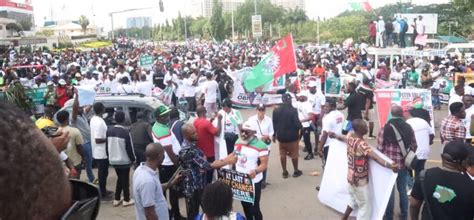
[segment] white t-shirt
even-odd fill
[[[470,129],[471,117],[474,113],[474,105],[472,105],[467,109],[465,110],[466,114],[466,115],[465,119],[462,120],[464,125],[466,129],[466,139],[468,139],[472,138],[471,134],[470,133]]]
[[[424,26],[424,21],[420,20],[417,20],[416,23],[416,28],[417,34],[424,34],[424,30],[425,24]]]
[[[91,140],[92,151],[92,155],[94,159],[107,159],[106,149],[106,145],[104,141],[104,143],[97,144],[95,140],[98,139],[104,139],[106,138],[107,126],[104,120],[100,117],[95,115],[91,118],[90,122]]]
[[[238,134],[240,133],[238,126],[239,124],[243,124],[243,119],[239,111],[232,108],[230,113],[227,113],[223,110],[219,110],[221,111],[217,112],[223,116],[223,121],[221,122],[225,124],[223,126],[224,132],[226,132]]]
[[[141,81],[143,82],[139,82],[136,87],[136,92],[139,93],[144,94],[146,96],[152,96],[153,84],[149,81]]]
[[[191,85],[193,84],[193,79],[190,77],[183,79],[183,84],[184,96],[187,97],[194,97],[195,95],[195,86]]]
[[[298,112],[298,116],[300,120],[300,121],[308,118],[310,113],[313,113],[313,108],[312,104],[308,101],[304,102],[299,102],[297,103],[298,109],[297,107]],[[310,126],[311,122],[312,121],[305,121],[307,122],[302,122],[302,126],[306,128]]]
[[[411,126],[414,131],[415,136],[418,148],[417,146],[416,154],[418,159],[428,159],[428,158],[430,151],[430,146],[429,142],[431,133],[432,134],[434,134],[434,129],[423,119],[414,117],[407,120],[406,122]]]
[[[203,91],[205,100],[205,103],[216,103],[217,97],[218,83],[214,80],[207,80],[204,85],[203,87]]]
[[[321,110],[323,105],[325,104],[326,100],[325,96],[320,92],[319,91],[314,94],[309,93],[308,101],[312,104],[312,109],[314,114],[321,114]]]
[[[270,117],[265,115],[263,120],[262,121],[258,120],[258,116],[256,114],[248,119],[249,122],[254,123],[254,124],[257,129],[256,134],[257,138],[261,138],[264,135],[271,137],[274,135],[273,123],[271,118]],[[271,142],[268,146],[267,144],[267,146],[270,151],[271,146]]]
[[[247,144],[242,144],[236,143],[236,151],[238,151],[237,155],[238,159],[236,165],[236,170],[239,172],[245,173],[249,173],[253,170],[255,170],[258,166],[258,161],[259,157],[265,156],[269,156],[268,155],[269,152],[267,148],[259,148],[256,146],[250,146]],[[258,173],[252,181],[256,183],[260,182],[263,178],[263,173]],[[251,143],[255,143],[257,141],[251,141]]]
[[[341,135],[342,133],[344,119],[345,119],[343,114],[339,111],[338,110],[334,110],[329,113],[325,115],[324,116],[322,120],[322,131],[330,132],[334,132],[336,134]],[[332,144],[336,139],[330,138],[328,136],[324,147],[326,147]]]
[[[134,93],[134,89],[135,90],[133,86],[132,85],[124,84],[121,84],[117,85],[117,93],[125,94]]]

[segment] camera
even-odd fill
[[[59,128],[55,127],[48,126],[41,129],[41,130],[48,138],[53,137],[57,137],[58,135],[57,133],[58,129]]]

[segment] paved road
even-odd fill
[[[319,158],[307,161],[302,158],[307,154],[302,151],[304,145],[300,142],[300,169],[303,171],[304,175],[298,178],[292,178],[291,176],[287,179],[281,178],[281,169],[277,145],[273,145],[273,151],[270,156],[268,172],[268,182],[272,184],[262,191],[261,206],[264,219],[293,219],[297,220],[310,219],[339,219],[342,215],[320,203],[317,197],[317,192],[314,188],[321,182],[321,176],[315,177],[308,175],[311,171],[317,171],[322,172],[321,167],[321,161]],[[113,207],[110,201],[109,203],[101,203],[99,219],[135,219],[135,214],[134,207]],[[432,147],[430,159],[427,163],[427,167],[440,166],[440,154],[441,145],[439,140],[438,127],[442,119],[448,114],[445,106],[443,106],[443,110],[435,112],[435,126],[437,130],[437,135],[435,139],[435,143]],[[115,189],[116,174],[114,170],[110,168],[107,186],[110,191]],[[254,110],[241,110],[243,117],[247,118],[254,114]],[[235,211],[243,213],[240,202],[235,201],[233,206]],[[182,198],[180,202],[182,216],[185,215],[185,208],[184,201]],[[272,110],[269,107],[266,114],[271,115]],[[375,139],[368,142],[375,147]],[[291,163],[288,162],[290,174],[292,170]],[[345,165],[341,163],[341,169],[346,169]],[[378,122],[376,122],[376,133],[378,130]],[[82,178],[86,177],[83,173]]]

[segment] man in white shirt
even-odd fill
[[[106,139],[107,125],[101,115],[105,112],[105,108],[103,104],[98,102],[94,104],[93,108],[95,115],[91,118],[90,123],[91,140],[92,148],[92,158],[96,161],[98,168],[98,178],[101,195],[106,195],[101,198],[104,201],[111,201],[112,197],[109,195],[107,195],[106,184],[108,175],[108,171],[109,163],[106,151]]]
[[[430,147],[433,143],[434,135],[434,128],[430,126],[427,121],[421,118],[417,115],[415,111],[410,110],[409,113],[408,118],[406,121],[412,128],[414,132],[417,144],[417,148],[416,153],[418,159],[415,170],[415,177],[424,169],[426,161],[428,158],[430,151]]]
[[[195,88],[197,84],[197,77],[191,77],[191,75],[187,73],[183,73],[183,83],[184,97],[186,98],[188,105],[188,111],[193,112],[195,112],[197,106],[195,94],[196,94],[196,90]]]
[[[384,41],[383,37],[385,30],[385,23],[383,19],[383,16],[379,16],[379,19],[376,25],[376,29],[377,33],[376,38],[376,47],[384,47]]]
[[[459,84],[454,87],[455,92],[454,94],[450,94],[450,97],[448,102],[448,106],[455,102],[462,102],[462,95],[463,97],[465,93],[464,86]],[[450,111],[449,112],[450,114]]]
[[[314,118],[313,105],[308,100],[308,91],[304,90],[297,94],[297,107],[299,119],[303,127],[303,140],[305,145],[305,149],[308,154],[307,155],[304,159],[306,160],[310,160],[314,158],[314,155],[312,151],[310,135],[312,130],[311,123]]]
[[[218,83],[214,80],[212,78],[212,73],[208,72],[206,75],[206,80],[208,80],[204,83],[203,90],[203,95],[205,100],[204,103],[204,108],[205,106],[207,112],[212,116],[217,112],[217,101]]]
[[[272,143],[272,138],[274,134],[273,123],[271,118],[265,114],[266,112],[266,108],[264,104],[259,104],[256,109],[257,110],[257,114],[253,116],[251,116],[248,120],[248,122],[256,124],[253,126],[258,129],[256,131],[256,136],[266,144],[269,152],[270,154]],[[267,183],[266,184],[266,180],[267,172],[268,168],[263,172],[262,187],[263,188],[265,188]]]
[[[143,94],[148,97],[152,96],[153,84],[151,81],[147,80],[147,76],[142,74],[140,77],[140,79],[141,81],[137,84],[136,88],[136,92],[139,93]]]
[[[466,141],[467,143],[471,143],[472,141],[472,137],[470,131],[471,130],[470,128],[473,115],[474,117],[474,112],[473,97],[469,95],[464,95],[462,98],[462,102],[464,103],[466,115],[465,119],[462,120],[466,129]]]
[[[329,132],[333,132],[336,134],[341,135],[342,133],[343,123],[345,119],[343,114],[340,111],[336,110],[337,103],[336,99],[331,97],[332,98],[327,98],[324,108],[325,114],[322,121],[322,134],[320,138],[320,142],[317,151],[320,157],[326,161],[328,153],[329,147],[333,142],[338,140],[329,137],[328,134]]]

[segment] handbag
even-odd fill
[[[415,152],[411,150],[411,148],[407,151],[404,143],[402,139],[400,134],[393,124],[389,124],[391,125],[393,129],[400,148],[401,150],[402,155],[404,158],[404,163],[407,168],[411,169],[415,169],[418,159]]]

